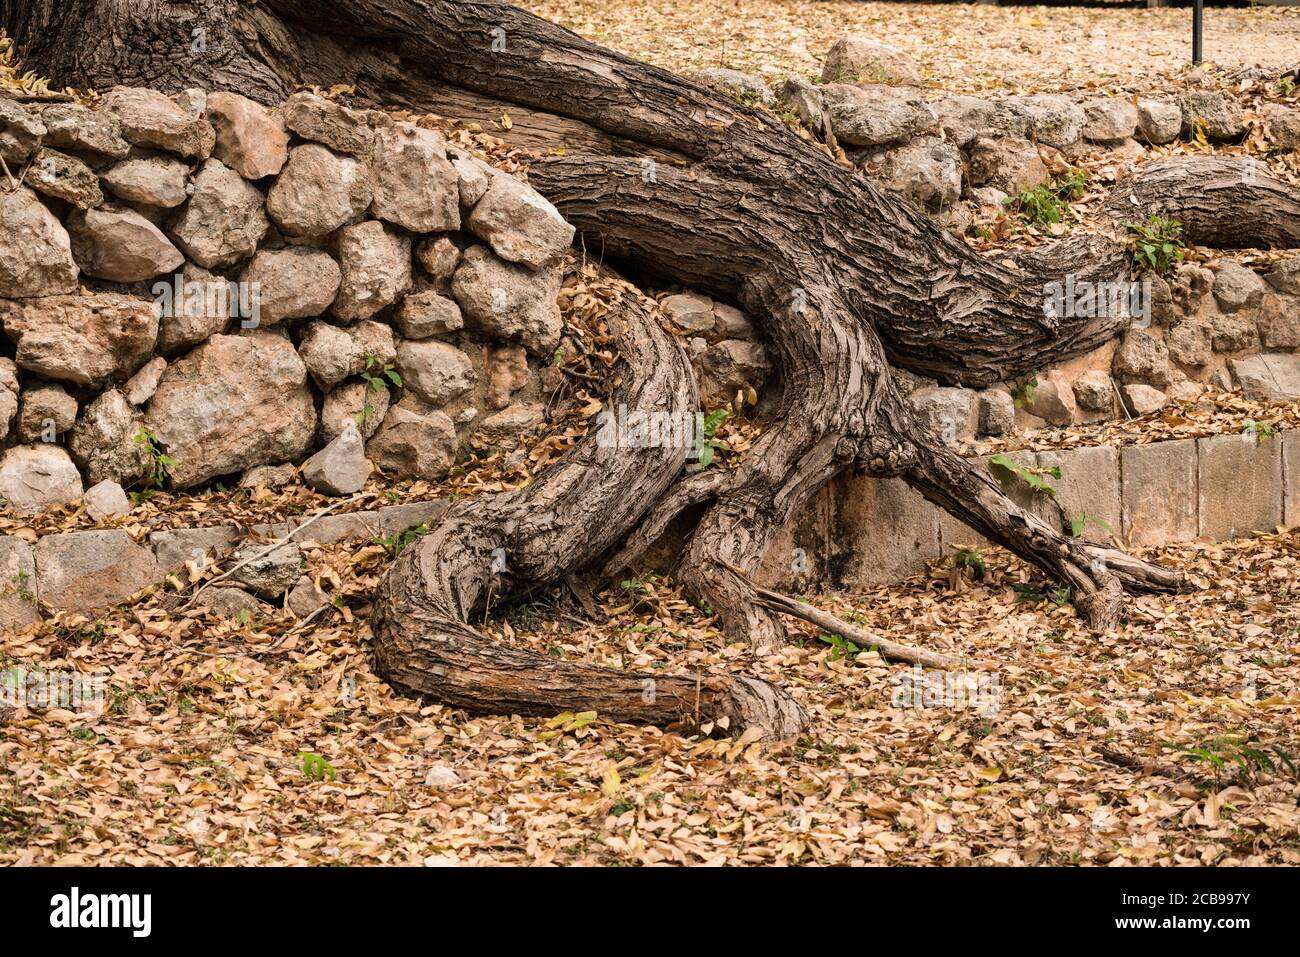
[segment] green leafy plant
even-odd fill
[[[1158,275],[1168,274],[1175,264],[1183,261],[1187,247],[1182,237],[1182,222],[1152,214],[1145,224],[1126,223],[1125,227],[1128,231],[1134,264],[1139,269],[1148,269]]]
[[[851,663],[863,649],[853,643],[848,641],[841,636],[824,633],[818,634],[818,640],[831,646],[831,661],[844,660]]]
[[[1249,745],[1243,735],[1223,735],[1193,746],[1165,745],[1197,761],[1203,762],[1219,772],[1230,768],[1235,770],[1239,780],[1250,783],[1262,772],[1277,774],[1285,772],[1294,778],[1300,777],[1300,771],[1289,753],[1276,744],[1268,746],[1267,750]]]
[[[1252,419],[1246,419],[1243,424],[1243,434],[1247,436],[1254,436],[1258,445],[1263,439],[1276,435],[1277,429],[1274,424],[1257,422]]]
[[[1004,454],[994,455],[990,460],[990,465],[1004,470],[1014,475],[1026,483],[1036,492],[1044,493],[1055,496],[1057,490],[1045,478],[1050,477],[1058,480],[1062,477],[1060,468],[1055,466],[1044,468],[1023,465],[1014,461]]]
[[[1032,223],[1039,225],[1051,225],[1062,221],[1071,201],[1082,197],[1086,183],[1086,172],[1077,170],[1056,177],[1049,183],[1006,198],[1003,202],[1003,206],[1019,213]]]
[[[410,524],[401,531],[389,536],[381,536],[374,539],[375,543],[381,545],[390,556],[394,558],[407,547],[430,530],[424,522]]]
[[[327,776],[332,783],[336,777],[336,770],[326,759],[319,755],[311,752],[302,751],[297,754],[302,763],[302,771],[310,780],[323,781]]]
[[[725,444],[713,440],[716,433],[729,415],[729,411],[725,408],[720,408],[712,411],[704,418],[702,443],[698,459],[701,468],[706,468],[713,462],[717,449],[725,449]]]
[[[1275,87],[1278,94],[1284,97],[1288,97],[1296,90],[1296,80],[1292,77],[1288,75],[1278,80]]]
[[[178,464],[177,460],[164,452],[156,436],[146,428],[142,427],[131,437],[134,443],[144,448],[148,459],[144,481],[146,490],[162,490],[169,480],[169,469]]]
[[[958,549],[952,559],[954,567],[961,569],[969,569],[974,579],[981,582],[987,575],[987,566],[981,551],[977,549],[963,547]]]
[[[1038,383],[1037,373],[1035,369],[1024,379],[1016,383],[1011,390],[1015,407],[1024,407],[1033,403]]]
[[[377,392],[385,389],[389,383],[397,387],[402,387],[402,379],[392,363],[384,363],[376,356],[367,352],[364,357],[366,366],[360,374],[361,378],[366,381],[371,391]]]
[[[1070,520],[1070,527],[1071,535],[1075,537],[1081,536],[1089,522],[1099,527],[1114,538],[1115,532],[1112,526],[1105,520],[1090,514],[1083,510]]]

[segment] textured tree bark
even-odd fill
[[[544,151],[563,145],[565,156],[534,163],[529,178],[583,233],[587,247],[741,305],[755,317],[779,366],[782,389],[776,416],[736,470],[680,476],[682,462],[629,456],[601,463],[586,444],[519,495],[456,507],[443,525],[397,560],[376,601],[377,656],[382,671],[397,683],[467,707],[533,711],[588,705],[630,720],[675,720],[695,707],[688,687],[671,682],[652,706],[637,701],[641,679],[496,648],[467,624],[490,592],[561,578],[566,571],[599,562],[610,572],[630,562],[684,507],[706,505],[678,571],[688,590],[717,610],[727,631],[765,649],[783,640],[778,614],[793,607],[756,593],[744,573],[756,568],[773,536],[824,482],[845,468],[904,479],[932,501],[1073,589],[1076,605],[1100,629],[1119,621],[1122,591],[1180,588],[1181,577],[1112,550],[1087,546],[1012,503],[997,486],[920,427],[894,387],[891,366],[966,385],[986,385],[1089,351],[1125,329],[1125,315],[1055,316],[1044,310],[1046,285],[1070,273],[1078,280],[1124,280],[1130,268],[1119,223],[1155,212],[1187,218],[1189,236],[1201,243],[1297,244],[1296,192],[1257,171],[1217,158],[1146,167],[1114,194],[1115,234],[1071,240],[1005,261],[984,258],[915,209],[785,128],[774,116],[583,40],[566,30],[494,0],[264,0],[256,5],[221,0],[202,9],[153,0],[0,0],[0,17],[34,68],[63,83],[105,87],[117,82],[230,88],[269,103],[301,83],[354,83],[363,96],[463,118],[496,119],[508,108],[516,140]],[[719,677],[699,684],[700,711],[758,723],[777,737],[800,724],[796,705],[764,686]],[[206,18],[209,55],[159,59],[193,33],[195,17]],[[483,571],[495,548],[509,556],[508,575]],[[622,486],[642,481],[634,509]]]
[[[588,434],[564,459],[522,490],[458,502],[442,522],[399,556],[379,587],[372,626],[378,671],[397,684],[469,710],[531,714],[594,710],[611,720],[690,725],[726,717],[734,728],[761,727],[768,738],[793,739],[807,723],[803,709],[785,693],[759,680],[729,675],[680,676],[627,672],[569,662],[494,643],[469,623],[494,597],[557,581],[570,569],[583,567],[615,545],[674,480],[690,451],[689,443],[646,446],[620,444],[618,432],[599,429]],[[693,375],[681,347],[648,316],[640,303],[627,293],[606,320],[618,337],[622,385],[609,404],[678,418],[698,407]]]

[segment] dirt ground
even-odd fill
[[[1300,864],[1296,714],[1300,701],[1299,533],[1215,546],[1189,545],[1156,554],[1191,571],[1201,589],[1191,595],[1135,601],[1131,622],[1116,634],[1095,637],[1045,584],[1028,582],[1024,566],[989,552],[981,583],[940,568],[903,586],[825,601],[886,638],[995,661],[998,670],[917,686],[908,668],[826,643],[809,630],[756,668],[800,697],[814,719],[809,736],[774,754],[747,737],[613,725],[594,715],[557,715],[553,720],[475,716],[397,696],[369,670],[365,599],[388,559],[379,545],[322,549],[310,554],[313,573],[346,610],[340,618],[290,635],[288,612],[245,623],[164,612],[156,595],[98,621],[70,619],[0,645],[0,673],[33,667],[108,672],[102,715],[19,709],[0,728],[0,863],[85,864],[229,863],[404,864],[601,863]],[[492,622],[493,633],[550,654],[626,668],[686,671],[748,667],[746,647],[725,642],[704,614],[654,579],[628,582],[603,596],[606,623],[582,625],[580,607],[556,593]],[[304,772],[305,754],[328,761],[319,778]]]
[[[525,7],[603,45],[673,70],[727,67],[773,76],[819,76],[823,56],[835,38],[857,33],[901,48],[916,58],[934,87],[960,93],[986,90],[1149,89],[1190,66],[1191,13],[1186,9],[1129,9],[1009,7],[982,5],[737,0],[733,2],[662,0],[536,0]],[[1205,11],[1204,60],[1224,68],[1257,67],[1282,70],[1300,67],[1300,7],[1229,8]]]

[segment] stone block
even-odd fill
[[[188,560],[200,564],[210,561],[214,552],[237,544],[242,537],[235,526],[216,526],[212,527],[166,529],[152,532],[148,538],[157,562],[165,574],[182,569]]]
[[[382,524],[380,512],[374,510],[340,514],[328,514],[316,520],[301,533],[297,530],[310,520],[310,516],[296,517],[290,521],[290,527],[294,529],[293,541],[303,544],[311,542],[322,545],[330,545],[345,541],[369,542],[380,536]]]
[[[1282,520],[1282,441],[1276,435],[1259,440],[1248,434],[1232,434],[1198,439],[1199,534],[1220,541],[1245,536],[1252,532],[1271,532]]]
[[[1088,541],[1107,544],[1122,540],[1122,523],[1119,454],[1112,446],[1094,446],[1055,451],[1040,451],[1035,454],[1039,468],[1059,467],[1062,478],[1051,483],[1057,488],[1056,499],[1069,522],[1085,514],[1089,518],[1080,536]],[[1109,526],[1108,532],[1101,522]]]
[[[1300,431],[1293,430],[1282,433],[1283,481],[1283,523],[1292,526],[1300,526]]]
[[[13,536],[0,536],[0,636],[10,634],[41,619],[36,604],[37,591],[36,570],[31,547],[23,539]]]
[[[828,488],[823,488],[778,532],[771,543],[755,576],[755,580],[759,585],[775,590],[800,593],[807,591],[826,580],[830,529],[831,500]]]
[[[1196,439],[1186,439],[1141,445],[1124,446],[1119,450],[1123,522],[1121,534],[1129,546],[1138,547],[1189,541],[1199,536],[1197,485],[1197,458]]]
[[[381,534],[387,537],[403,531],[413,524],[423,523],[427,525],[441,518],[450,506],[449,499],[435,499],[383,507],[379,510]]]
[[[848,474],[839,476],[829,488],[833,503],[830,525],[831,530],[830,581],[834,586],[851,589],[871,587],[899,581],[924,569],[927,563],[940,555],[938,510],[900,479],[881,479]]]

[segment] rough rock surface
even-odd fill
[[[149,357],[157,336],[159,321],[151,301],[112,293],[99,293],[89,296],[58,296],[20,301],[0,301],[0,324],[17,344],[15,360],[19,367],[53,380],[67,382],[82,386],[103,385],[106,381],[129,376]]]
[[[337,240],[337,247],[341,273],[340,285],[331,312],[346,323],[368,318],[398,300],[412,286],[411,240],[374,219],[340,229]]]
[[[20,445],[11,447],[0,456],[0,499],[16,514],[28,514],[38,512],[48,507],[74,501],[82,495],[81,477],[65,449],[45,442],[33,445]]]
[[[821,77],[823,83],[875,83],[920,86],[922,82],[920,69],[913,58],[899,49],[864,37],[846,36],[836,41],[827,53]]]
[[[300,459],[309,449],[316,430],[317,417],[305,366],[288,340],[269,332],[255,331],[241,336],[217,335],[169,366],[146,409],[145,424],[177,462],[171,471],[174,486],[184,488],[258,465]]]
[[[215,133],[214,156],[248,180],[255,180],[279,173],[287,158],[288,136],[279,122],[260,104],[234,93],[215,90],[206,96],[206,116]]]
[[[290,152],[287,164],[268,192],[267,211],[278,228],[291,237],[323,237],[344,225],[359,222],[371,201],[370,171],[367,164],[353,157],[340,155],[318,144],[310,143],[294,147]]]
[[[77,266],[73,258],[68,234],[62,225],[29,188],[21,187],[12,191],[0,190],[0,297],[11,298],[50,296],[73,292],[78,288]]]
[[[378,431],[366,444],[367,456],[381,469],[401,477],[439,479],[445,475],[453,462],[458,447],[455,426],[445,413],[431,408],[414,396],[408,396],[389,409]]]
[[[566,222],[552,204],[526,184],[510,176],[501,175],[493,178],[491,185],[474,207],[466,222],[469,231],[490,244],[494,252],[502,259],[523,265],[533,270],[558,262],[568,249],[575,233],[574,227]]]
[[[195,177],[190,201],[172,227],[172,233],[183,251],[197,264],[206,268],[221,268],[231,266],[253,254],[269,226],[261,192],[220,161],[210,158]]]
[[[304,482],[313,489],[324,494],[340,496],[353,494],[363,487],[369,476],[371,468],[366,456],[362,437],[355,422],[348,419],[344,424],[341,432],[322,449],[306,460],[301,471]]]
[[[124,283],[143,281],[177,269],[184,263],[184,256],[154,224],[137,212],[129,209],[116,209],[104,207],[75,213],[68,220],[73,255],[82,272],[93,277]]]
[[[215,134],[210,124],[202,116],[189,113],[163,94],[153,90],[138,88],[115,87],[103,96],[100,108],[116,115],[120,122],[122,136],[131,144],[168,151],[187,158],[206,159],[211,153],[215,140]]]
[[[559,307],[556,303],[561,277],[557,269],[536,271],[501,261],[484,247],[474,246],[466,251],[452,281],[452,292],[463,313],[467,326],[483,335],[499,339],[521,341],[534,355],[549,356],[558,344],[563,328]]]
[[[69,448],[74,459],[93,484],[110,479],[128,487],[146,474],[151,464],[147,446],[139,439],[143,421],[139,412],[128,403],[122,393],[116,390],[107,390],[88,405],[72,431]]]
[[[270,325],[289,319],[317,317],[325,313],[335,299],[341,280],[341,271],[337,262],[323,250],[294,246],[276,250],[263,249],[257,252],[244,269],[241,280],[258,289],[259,318],[262,325]]]
[[[373,183],[371,213],[378,218],[415,233],[442,232],[459,229],[460,223],[458,174],[447,158],[445,143],[436,131],[419,128],[407,123],[399,123],[378,132],[371,172]]]

